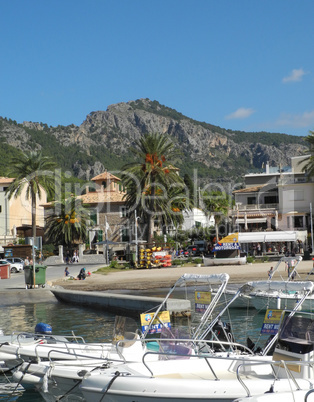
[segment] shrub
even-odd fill
[[[175,259],[172,261],[172,265],[183,265],[184,264],[184,260],[180,259]]]
[[[247,262],[249,263],[253,263],[255,260],[256,259],[252,256],[247,256]]]
[[[203,262],[202,258],[195,258],[194,261],[194,263],[199,264],[201,264]]]
[[[119,262],[116,260],[112,260],[109,266],[111,268],[115,268],[113,269],[118,268],[120,267],[120,266]]]

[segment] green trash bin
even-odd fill
[[[44,287],[46,283],[46,270],[47,266],[39,265],[35,265],[35,285],[36,285]],[[30,265],[24,267],[24,271],[25,283],[27,287],[28,288],[29,288],[34,285],[33,267],[34,266]]]

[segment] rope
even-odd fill
[[[99,401],[100,402],[103,400],[111,386],[115,380],[119,377],[121,373],[118,371],[116,371],[113,378],[110,381],[103,395]]]

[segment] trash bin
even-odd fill
[[[46,270],[47,266],[37,265],[35,265],[35,285],[45,287],[46,279]],[[34,266],[30,265],[24,267],[24,271],[25,283],[27,287],[28,288],[29,288],[34,285],[33,267]]]
[[[304,253],[303,260],[310,260],[311,259],[310,252],[309,250],[305,250]]]

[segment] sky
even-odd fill
[[[314,129],[314,0],[308,0],[138,0],[26,0],[0,0],[0,116],[21,122],[26,121],[42,122],[52,126],[73,124],[80,125],[91,111],[105,110],[111,104],[145,98],[157,101],[189,117],[231,130],[276,132],[304,136]]]

